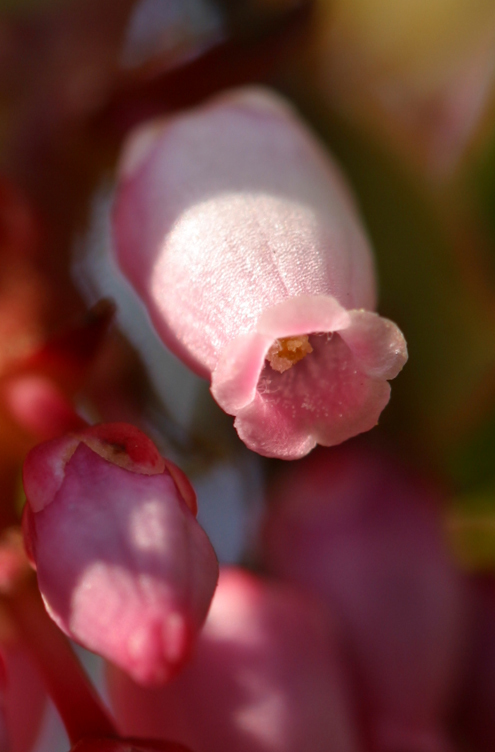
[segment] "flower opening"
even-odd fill
[[[305,358],[310,353],[314,351],[310,344],[308,334],[296,337],[290,337],[277,339],[270,348],[267,354],[267,359],[273,369],[281,373],[287,370],[297,363]]]

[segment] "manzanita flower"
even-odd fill
[[[27,499],[24,521],[26,543],[37,569],[39,586],[49,613],[63,631],[78,642],[118,664],[138,681],[152,683],[164,681],[183,663],[204,620],[216,585],[218,569],[215,553],[195,518],[196,507],[195,494],[186,477],[177,467],[161,456],[155,446],[143,433],[128,424],[109,424],[90,428],[41,444],[30,452],[24,466],[24,483]]]
[[[224,568],[203,630],[191,661],[173,681],[161,688],[142,688],[116,669],[110,669],[110,693],[117,720],[123,732],[157,738],[174,738],[189,746],[196,752],[297,752],[357,752],[355,734],[339,654],[338,644],[326,611],[320,604],[284,583],[267,581],[236,568]]]
[[[273,509],[266,525],[264,548],[265,562],[270,571],[304,586],[321,596],[343,623],[367,729],[372,752],[444,752],[451,749],[443,725],[454,694],[463,651],[464,607],[462,583],[442,544],[439,514],[440,491],[406,470],[387,455],[358,446],[347,446],[332,450],[322,450],[288,470],[272,490]]]
[[[115,247],[121,267],[142,298],[164,343],[196,372],[211,379],[213,397],[226,412],[236,416],[235,428],[248,446],[264,455],[291,459],[303,456],[317,444],[332,445],[373,427],[390,397],[387,380],[395,377],[407,358],[404,337],[393,323],[375,314],[375,284],[371,254],[350,193],[337,167],[287,104],[265,90],[245,90],[223,95],[202,108],[146,127],[133,137],[122,164],[114,212]]]

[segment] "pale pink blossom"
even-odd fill
[[[374,427],[391,394],[387,380],[395,377],[407,359],[405,340],[396,325],[374,313],[376,295],[372,257],[353,200],[338,168],[289,106],[269,91],[247,89],[223,95],[201,108],[145,127],[134,136],[123,159],[113,215],[115,246],[120,266],[144,301],[157,331],[167,346],[199,374],[211,379],[212,394],[223,409],[236,417],[235,428],[248,446],[261,454],[289,459],[303,456],[317,444],[332,445]]]
[[[443,546],[440,524],[439,491],[411,475],[387,455],[363,447],[348,445],[332,450],[321,450],[289,469],[272,490],[273,509],[267,521],[264,544],[264,558],[269,570],[320,595],[342,621],[371,749],[375,752],[445,752],[452,749],[444,728],[448,707],[455,693],[463,649],[464,629],[463,586]]]
[[[195,495],[185,475],[160,455],[152,442],[138,430],[126,424],[109,424],[86,429],[39,445],[29,453],[24,466],[24,485],[28,501],[24,519],[25,541],[37,569],[39,586],[48,611],[61,629],[81,644],[115,662],[142,683],[156,683],[168,679],[186,659],[205,617],[216,585],[218,566],[211,544],[195,518]]]
[[[212,606],[192,659],[180,675],[164,687],[155,689],[141,688],[116,669],[110,671],[110,693],[117,720],[124,733],[151,737],[177,739],[197,752],[329,752],[357,752],[354,727],[334,635],[326,613],[317,603],[286,584],[267,581],[236,568],[223,568]]]

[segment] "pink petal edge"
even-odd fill
[[[390,389],[386,380],[396,377],[407,359],[407,348],[402,334],[396,325],[373,312],[362,310],[347,311],[331,296],[297,296],[265,310],[259,318],[254,332],[236,337],[221,353],[217,366],[212,375],[212,394],[223,409],[236,417],[235,427],[249,448],[266,455],[294,459],[304,456],[318,443],[329,447],[375,426],[381,412],[389,401]],[[326,409],[327,420],[318,422],[296,421],[296,409],[290,418],[277,409],[276,400],[266,400],[259,385],[267,352],[276,339],[294,335],[338,333],[348,349],[340,347],[343,357],[336,362],[341,371],[347,366],[352,366],[350,377],[354,382],[354,392],[343,411],[340,406],[342,399],[334,410]],[[335,420],[345,414],[346,421]],[[301,368],[298,363],[292,368]],[[308,381],[308,392],[312,386]]]

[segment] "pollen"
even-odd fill
[[[303,359],[314,350],[309,342],[309,335],[302,335],[291,337],[277,339],[270,348],[267,354],[266,358],[273,369],[281,373],[289,369],[295,364]]]

